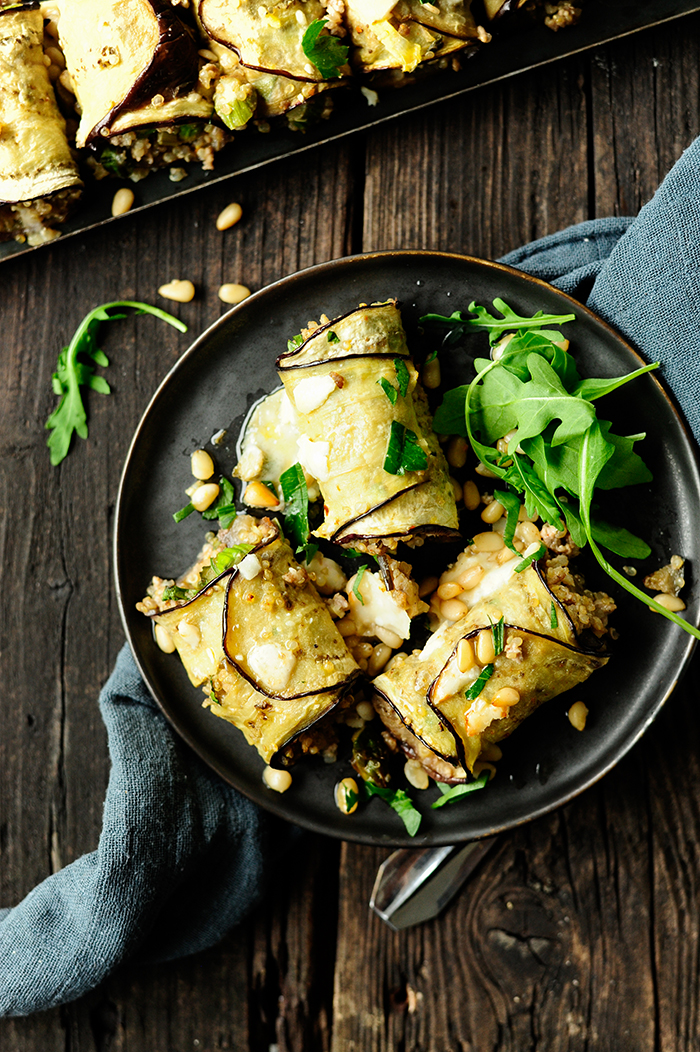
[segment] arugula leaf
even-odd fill
[[[600,378],[583,379],[572,392],[576,396],[592,401],[612,392],[632,380],[661,366],[659,361],[640,368],[624,376],[610,379]]]
[[[309,542],[310,534],[310,528],[308,516],[308,493],[303,467],[297,462],[280,475],[280,482],[285,503],[284,513],[286,530],[295,544],[296,553],[304,552],[306,563],[309,563],[318,550],[318,545]]]
[[[366,792],[370,797],[375,795],[380,797],[394,809],[403,822],[409,835],[415,836],[420,826],[422,819],[420,812],[415,808],[409,795],[402,789],[394,790],[377,785],[366,780],[363,784]]]
[[[469,306],[469,312],[477,317],[470,318],[458,310],[448,317],[435,314],[429,314],[422,317],[420,323],[436,323],[449,325],[453,332],[457,330],[460,334],[471,329],[487,329],[490,343],[495,344],[505,332],[527,329],[535,329],[539,331],[546,325],[559,325],[575,320],[575,315],[545,315],[541,310],[531,317],[520,317],[501,298],[494,298],[493,305],[503,316],[498,318],[487,311],[484,307],[472,302]]]
[[[383,391],[391,404],[395,405],[397,401],[399,392],[397,390],[385,377],[382,377],[377,380],[377,384],[380,385]]]
[[[438,782],[437,786],[441,794],[440,798],[432,803],[431,807],[435,809],[445,805],[453,803],[461,799],[465,796],[477,790],[482,789],[486,786],[489,780],[489,774],[485,770],[478,778],[470,782],[453,785]]]
[[[421,471],[426,469],[428,461],[427,455],[419,443],[419,439],[415,433],[397,421],[392,420],[389,441],[383,466],[384,470],[391,474],[398,475],[403,475],[408,471]]]
[[[400,358],[395,358],[393,362],[395,368],[398,387],[398,393],[405,398],[410,382],[410,374],[408,369],[404,360]]]
[[[302,38],[302,49],[307,58],[315,65],[325,80],[332,79],[339,76],[341,67],[346,64],[349,50],[348,45],[343,45],[337,37],[322,32],[327,23],[328,19],[318,19],[309,24]]]
[[[451,435],[460,435],[465,438],[469,437],[465,417],[465,407],[468,385],[463,385],[445,392],[442,402],[435,412],[433,420],[433,427],[436,434]]]
[[[466,700],[475,700],[481,693],[484,687],[493,674],[494,668],[494,664],[487,664],[482,670],[477,679],[469,688],[465,693]]]
[[[80,390],[81,386],[86,386],[100,393],[109,394],[111,389],[104,378],[94,375],[94,365],[107,366],[109,361],[96,344],[97,333],[101,322],[126,318],[125,313],[110,314],[115,308],[132,308],[139,314],[150,314],[174,326],[181,332],[187,332],[187,326],[176,318],[162,310],[144,303],[131,301],[117,301],[97,306],[83,318],[67,347],[62,349],[58,357],[56,372],[52,375],[52,389],[62,399],[46,421],[45,428],[52,432],[46,443],[49,448],[51,465],[56,466],[68,455],[73,433],[84,439],[88,437],[87,417]]]

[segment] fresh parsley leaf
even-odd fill
[[[118,308],[132,308],[139,314],[151,314],[172,325],[182,332],[187,331],[187,326],[176,318],[160,309],[141,302],[127,301],[116,301],[96,307],[83,318],[67,347],[62,349],[58,357],[56,372],[52,375],[52,386],[54,393],[60,397],[60,402],[47,419],[45,426],[51,433],[47,441],[52,466],[58,466],[68,454],[73,433],[86,440],[88,434],[87,417],[80,388],[84,386],[103,394],[110,394],[110,388],[105,379],[94,374],[94,365],[105,366],[109,364],[105,354],[95,345],[100,323],[127,317],[122,313],[109,313]]]
[[[421,471],[426,469],[428,461],[426,453],[420,445],[416,434],[394,419],[391,425],[389,441],[383,467],[389,474],[402,475],[409,471]]]
[[[377,383],[382,389],[391,404],[395,405],[398,398],[398,390],[384,377],[377,379]]]
[[[494,668],[494,664],[487,664],[482,670],[477,679],[469,688],[465,693],[466,700],[475,700],[481,693],[484,687],[493,674]]]
[[[541,544],[538,548],[514,567],[514,572],[521,573],[533,563],[545,556],[547,550],[544,544]]]
[[[398,387],[398,392],[402,398],[406,396],[410,382],[410,373],[404,360],[400,358],[395,358],[393,362],[395,368]]]
[[[197,593],[192,590],[184,589],[179,586],[174,585],[165,587],[162,594],[163,601],[169,601],[173,600],[178,601],[187,600],[194,597],[192,596]]]
[[[550,627],[555,630],[558,626],[558,617],[556,604],[553,600],[551,603],[550,616]]]
[[[179,510],[173,514],[173,518],[177,524],[180,522],[191,514],[195,510],[193,505],[190,501],[189,503]]]
[[[461,799],[465,796],[486,786],[489,780],[489,774],[485,770],[478,778],[470,782],[453,785],[438,782],[437,786],[441,794],[440,798],[432,803],[431,807],[434,809],[453,803]]]
[[[284,514],[286,531],[294,543],[295,550],[306,552],[306,560],[308,563],[318,549],[317,545],[309,545],[310,529],[308,515],[308,492],[303,469],[300,463],[296,463],[280,475],[280,482],[285,503]]]
[[[287,341],[287,346],[289,353],[297,349],[301,346],[304,341],[303,334],[299,334]]]
[[[402,789],[394,790],[379,786],[371,782],[367,781],[363,783],[368,796],[379,796],[394,809],[403,822],[409,835],[415,836],[420,826],[422,817],[415,807],[408,793]]]
[[[358,569],[353,586],[353,593],[360,603],[364,606],[365,602],[360,591],[360,584],[364,575],[368,568],[368,565],[362,565]]]
[[[348,45],[343,45],[337,37],[322,32],[327,23],[328,19],[318,19],[309,24],[302,38],[302,49],[307,58],[315,65],[325,80],[333,79],[340,75],[340,69],[346,64],[349,50]]]
[[[202,517],[206,520],[218,519],[222,529],[227,529],[237,517],[237,512],[234,501],[235,497],[233,485],[224,475],[219,478],[220,492],[215,502],[202,512]]]
[[[338,337],[337,333],[332,330],[328,330],[327,341],[332,344],[340,342],[340,338]]]
[[[504,616],[502,616],[499,621],[492,625],[492,633],[495,656],[498,656],[504,650],[505,626]]]
[[[234,545],[223,549],[215,554],[210,561],[211,568],[215,576],[217,576],[233,566],[238,565],[246,555],[248,555],[255,545],[248,543]]]

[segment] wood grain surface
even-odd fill
[[[358,251],[399,248],[446,249],[493,257],[567,225],[600,215],[632,215],[649,199],[662,176],[700,131],[700,18],[692,16],[308,153],[295,165],[281,164],[3,264],[1,297],[0,538],[2,593],[0,608],[0,905],[13,905],[40,880],[97,845],[108,769],[107,743],[95,700],[123,641],[110,566],[110,541],[119,475],[131,435],[158,382],[194,337],[225,310],[215,292],[222,282],[242,282],[255,289],[300,268]],[[148,968],[127,964],[77,1003],[27,1018],[0,1020],[0,1052],[514,1052],[537,1051],[682,1052],[700,1049],[699,975],[700,791],[699,671],[697,659],[649,733],[605,779],[563,809],[504,836],[441,919],[396,935],[367,910],[371,884],[385,851],[308,836],[257,913],[218,945],[196,957]],[[198,287],[196,300],[176,310],[191,328],[186,336],[141,317],[104,331],[113,395],[90,397],[89,435],[57,470],[49,467],[43,424],[53,405],[50,382],[57,352],[91,306],[121,297],[156,301],[156,287],[174,277],[189,277]],[[234,198],[244,206],[244,221],[222,236],[213,225],[220,208]]]

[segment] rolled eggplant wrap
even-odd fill
[[[206,585],[193,599],[154,615],[155,621],[167,630],[194,685],[207,684],[207,704],[212,712],[236,726],[267,764],[278,765],[290,760],[295,742],[340,704],[360,671],[306,571],[295,561],[290,547],[275,527],[235,566],[227,570]]]
[[[36,4],[0,10],[0,239],[16,238],[36,245],[58,235],[50,225],[65,220],[80,194],[82,183],[67,140],[65,123],[58,109],[44,60],[43,45],[43,17]]]
[[[443,621],[421,650],[395,660],[388,670],[373,681],[379,713],[405,750],[419,760],[432,774],[436,769],[440,780],[460,782],[473,767],[485,746],[503,740],[541,704],[579,684],[607,662],[607,656],[581,648],[566,608],[547,586],[540,564],[533,563],[517,573],[517,558],[499,568],[490,583],[496,590],[476,589],[472,604],[457,621]]]
[[[442,0],[439,4],[425,3],[420,0],[400,0],[393,4],[388,0],[346,0],[346,17],[354,47],[353,64],[365,73],[394,69],[410,74],[422,63],[433,61],[472,46],[484,37],[471,12],[471,0]]]
[[[58,25],[59,37],[81,117],[76,138],[77,147],[90,146],[99,154],[106,169],[114,174],[131,175],[136,167],[142,169],[176,162],[201,159],[205,168],[213,167],[213,153],[225,144],[226,132],[209,124],[213,113],[212,97],[218,68],[200,57],[195,29],[184,21],[179,8],[166,0],[60,0]]]
[[[458,521],[455,499],[444,456],[435,435],[426,399],[410,356],[399,310],[394,301],[362,307],[317,328],[302,344],[278,358],[278,369],[288,396],[298,415],[300,464],[319,484],[324,502],[324,522],[314,533],[319,537],[367,551],[372,544],[395,550],[400,539],[409,542],[421,536],[456,538]],[[411,455],[405,463],[401,458],[407,450]]]

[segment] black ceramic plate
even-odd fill
[[[63,238],[106,224],[130,222],[137,212],[171,198],[182,196],[283,158],[290,158],[316,146],[377,125],[400,115],[416,111],[486,85],[552,62],[700,10],[699,0],[585,0],[583,17],[578,25],[556,33],[537,23],[526,29],[504,35],[463,64],[460,72],[446,71],[396,90],[382,90],[377,106],[369,107],[357,88],[337,93],[334,111],[329,120],[320,122],[303,133],[289,131],[280,121],[270,134],[245,133],[236,136],[234,146],[218,154],[215,170],[208,173],[192,165],[187,179],[177,183],[170,182],[168,169],[153,173],[135,188],[136,204],[127,215],[111,218],[111,205],[115,190],[121,184],[110,179],[97,183],[88,176],[84,196],[76,213],[62,228]],[[0,242],[0,261],[34,249],[25,243]]]
[[[583,375],[616,376],[638,368],[641,359],[608,326],[579,304],[544,283],[502,265],[443,253],[394,252],[343,259],[303,271],[256,293],[209,328],[184,355],[159,387],[137,430],[125,465],[118,502],[115,538],[116,577],[123,622],[137,662],[155,698],[177,731],[218,774],[264,807],[299,824],[339,838],[391,845],[452,843],[478,837],[519,824],[564,803],[608,771],[642,734],[671,692],[692,650],[692,638],[618,589],[594,566],[588,583],[612,592],[620,606],[615,622],[620,634],[612,661],[583,686],[539,709],[504,746],[496,780],[487,788],[454,805],[431,810],[437,789],[413,793],[424,816],[419,836],[409,839],[398,816],[377,798],[345,817],[334,807],[333,788],[339,777],[352,772],[345,764],[296,766],[291,790],[279,796],[261,782],[263,763],[237,730],[202,707],[202,693],[191,686],[176,655],[165,655],[153,644],[150,622],[134,610],[153,574],[174,578],[192,563],[208,525],[195,513],[176,526],[171,514],[185,502],[183,491],[190,483],[190,451],[206,444],[219,429],[228,428],[227,441],[214,452],[218,468],[230,474],[235,462],[235,441],[247,410],[256,399],[279,384],[273,363],[289,338],[322,312],[335,317],[362,302],[398,297],[411,344],[420,340],[417,319],[426,312],[450,313],[474,300],[487,305],[499,295],[521,314],[575,312],[578,321],[567,328]],[[649,432],[641,450],[655,477],[653,484],[625,492],[625,521],[652,545],[650,569],[664,564],[673,552],[685,556],[694,567],[700,557],[700,481],[692,444],[674,407],[655,377],[648,374],[606,399],[604,417],[613,419],[617,434]],[[444,387],[461,382],[471,353],[484,354],[486,338],[478,333],[459,351],[441,354]],[[567,721],[567,707],[582,698],[591,710],[585,732],[576,732]],[[688,617],[698,624],[697,589],[690,580]],[[433,546],[436,567],[441,561],[439,545]]]

